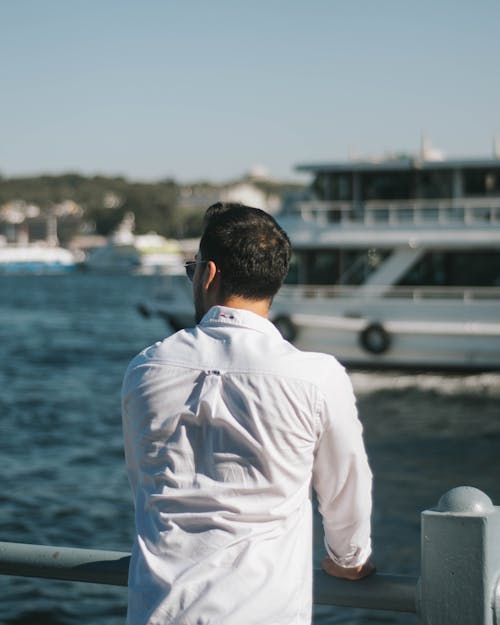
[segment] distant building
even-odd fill
[[[280,210],[282,203],[280,191],[280,183],[268,178],[259,170],[251,172],[240,180],[219,185],[204,182],[183,186],[180,192],[178,208],[188,210],[204,210],[209,206],[219,201],[226,202],[236,202],[260,208],[274,214]]]

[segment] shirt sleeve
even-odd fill
[[[139,401],[136,397],[134,390],[138,380],[138,372],[134,365],[138,359],[136,358],[130,363],[124,376],[121,392],[121,405],[124,452],[127,471],[129,481],[133,495],[135,498],[139,476],[139,471],[137,446],[140,440],[140,435],[137,429],[139,427],[138,406]]]
[[[313,484],[317,495],[324,528],[326,550],[334,562],[343,567],[355,567],[365,563],[371,552],[372,473],[369,466],[362,435],[362,426],[358,418],[355,398],[350,381],[345,371],[341,370],[322,389],[322,396],[319,401],[320,432],[316,448],[313,470]]]

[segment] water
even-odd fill
[[[130,358],[138,351],[166,334],[164,323],[157,319],[145,320],[136,312],[136,304],[154,287],[155,277],[110,277],[76,274],[63,276],[0,276],[0,475],[0,539],[7,541],[130,551],[133,534],[133,508],[123,461],[119,394],[122,376]],[[376,564],[381,572],[419,575],[419,514],[450,488],[465,483],[486,491],[495,502],[500,503],[499,468],[500,421],[499,416],[500,374],[451,375],[431,373],[371,372],[357,371],[352,373],[374,476],[374,539]],[[117,625],[123,623],[126,610],[126,589],[107,586],[1,576],[0,624],[39,625]],[[315,624],[372,625],[376,623],[416,624],[416,616],[386,612],[321,607],[316,609]],[[315,558],[318,565],[323,553],[319,530],[315,536]]]

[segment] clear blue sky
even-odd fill
[[[496,0],[302,0],[210,0],[0,0],[0,174],[15,175],[77,171],[87,174],[121,174],[135,179],[152,180],[171,176],[182,182],[198,179],[227,180],[239,176],[257,163],[279,178],[293,178],[295,163],[347,159],[350,154],[376,156],[386,152],[418,152],[422,131],[449,156],[490,156],[494,135],[500,136],[500,2]]]

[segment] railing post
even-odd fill
[[[465,486],[452,489],[442,496],[436,508],[422,512],[422,555],[419,606],[419,613],[423,625],[500,625],[500,507],[493,505],[489,497],[477,489]]]

